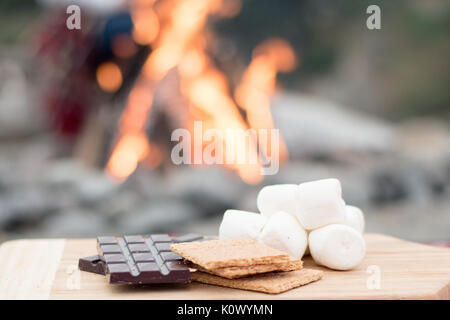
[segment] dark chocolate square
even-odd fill
[[[107,264],[107,266],[110,274],[111,273],[128,273],[130,272],[130,268],[129,267],[126,263],[116,263],[112,264]]]
[[[103,254],[114,253],[121,253],[122,251],[118,244],[109,244],[107,245],[100,245],[100,249]]]
[[[126,262],[126,261],[125,257],[121,254],[104,254],[104,259],[106,262],[107,263],[113,263]]]
[[[126,235],[128,236],[124,236],[124,241],[130,244],[135,243],[144,243],[144,239],[143,238],[141,235]]]
[[[148,252],[150,251],[148,246],[145,244],[129,244],[128,246],[129,250],[133,253],[138,252]]]
[[[179,255],[173,252],[163,252],[162,251],[161,256],[164,259],[162,260],[169,261],[182,260],[183,258]]]
[[[135,262],[150,262],[155,260],[151,253],[133,253],[132,255]]]
[[[98,244],[116,244],[117,242],[115,237],[111,236],[101,236],[97,237]]]
[[[158,271],[159,273],[160,269],[159,266],[154,262],[139,262],[141,263],[137,263],[137,266],[140,271],[140,272],[153,271]]]
[[[160,252],[166,251],[170,252],[171,251],[170,249],[170,245],[172,244],[163,242],[161,243],[156,243],[155,246],[159,253]]]

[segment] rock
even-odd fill
[[[90,206],[94,205],[99,202],[104,201],[113,197],[120,191],[121,185],[115,182],[109,178],[102,172],[98,172],[86,178],[75,185],[75,195],[79,200],[81,205],[86,205]]]
[[[420,119],[411,119],[402,123],[398,127],[398,134],[399,148],[400,152],[404,157],[429,166],[431,167],[433,163],[440,163],[444,162],[448,163],[450,159],[450,130],[448,126],[448,123],[437,119],[422,118]]]
[[[48,165],[48,160],[54,152],[54,147],[50,146],[52,142],[44,137],[32,137],[34,138],[20,140],[18,141],[14,140],[0,144],[0,178],[1,184],[6,185],[8,189],[19,185],[28,186],[35,184],[39,184],[43,171]]]
[[[150,170],[139,166],[135,172],[123,183],[123,189],[129,190],[147,199],[157,199],[169,197],[176,197],[177,195],[173,189],[168,186],[167,178],[164,174],[159,172],[155,170]]]
[[[22,62],[17,61],[12,55],[16,52],[8,52],[6,57],[1,57],[0,62],[0,137],[4,138],[19,137],[29,135],[34,133],[41,129],[43,124],[43,120],[38,113],[38,109],[32,95],[32,87],[27,81],[24,71],[21,66]]]
[[[58,203],[48,194],[44,191],[38,188],[27,187],[14,190],[10,189],[0,200],[0,225],[3,230],[12,231],[37,226],[48,216],[56,212],[59,208]]]
[[[195,219],[198,219],[200,212],[194,207],[189,204],[189,203],[167,199],[168,200],[151,201],[132,212],[122,217],[118,222],[118,226],[123,233],[136,234],[142,234],[156,232],[160,232],[167,233],[181,230],[184,224]]]
[[[54,190],[60,190],[62,189],[72,193],[79,203],[82,205],[92,206],[99,202],[116,195],[121,188],[121,184],[118,183],[109,178],[102,170],[97,170],[85,168],[74,160],[68,159],[62,159],[64,160],[53,161],[48,167],[43,176],[43,183]]]
[[[95,172],[94,170],[85,168],[74,159],[70,158],[61,158],[61,159],[49,161],[48,165],[46,169],[42,174],[42,179],[45,184],[49,186],[57,189],[62,188],[66,188],[73,189],[78,184],[82,183],[84,179],[91,177]]]
[[[426,195],[429,197],[443,197],[448,196],[450,189],[450,130],[446,122],[436,119],[421,118],[408,120],[400,125],[398,130],[399,134],[399,149],[402,159],[412,167],[413,166],[412,176],[417,184],[422,186],[421,190],[416,190],[414,197],[416,199],[421,196]],[[430,198],[425,201],[430,201]]]
[[[235,207],[241,198],[246,186],[238,176],[231,172],[219,167],[203,167],[199,168],[189,167],[179,167],[169,175],[167,187],[174,194],[198,208],[199,211],[205,214],[210,215],[222,214],[227,209]]]
[[[244,192],[242,193],[241,198],[237,204],[233,207],[231,208],[247,211],[254,212],[258,212],[257,203],[257,196],[259,191],[262,187],[262,185],[258,185],[250,188]],[[221,218],[224,212],[220,212],[220,216]]]
[[[135,192],[125,189],[120,192],[106,201],[100,201],[96,204],[95,209],[101,215],[113,223],[115,223],[120,217],[125,216],[131,213],[137,209],[145,200]]]
[[[394,127],[386,122],[360,114],[355,111],[328,101],[302,95],[297,95],[289,93],[284,93],[272,100],[272,111],[275,124],[280,130],[285,140],[291,159],[316,156],[323,157],[330,157],[334,154],[351,153],[390,153],[395,149],[396,139]]]
[[[41,237],[59,237],[63,238],[78,237],[95,237],[99,235],[108,233],[108,226],[104,216],[97,212],[79,208],[75,208],[60,212],[50,217],[40,226],[39,231]]]
[[[393,203],[382,207],[368,207],[362,208],[365,213],[367,232],[372,233],[381,233],[401,238],[406,240],[423,242],[434,241],[448,241],[449,237],[450,216],[449,212],[450,198],[442,199],[431,204],[416,204],[408,202]]]

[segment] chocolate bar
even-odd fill
[[[98,255],[79,259],[79,270],[107,275],[106,276],[110,284],[123,283],[134,284],[167,283],[186,283],[190,281],[190,273],[189,268],[180,256],[170,251],[170,244],[174,243],[196,241],[204,240],[202,236],[195,234],[188,234],[173,238],[166,234],[155,234],[147,236],[135,235],[130,235],[122,237],[113,237],[109,236],[97,238],[97,245]]]
[[[102,257],[98,255],[93,255],[95,256],[91,256],[84,258],[80,258],[79,261],[79,268],[80,270],[98,274],[106,275],[106,268],[105,263],[102,258]]]

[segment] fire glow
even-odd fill
[[[260,172],[265,158],[271,157],[270,137],[268,146],[258,149],[258,141],[250,141],[245,147],[232,145],[236,138],[245,138],[227,135],[226,132],[233,132],[237,135],[250,129],[274,129],[269,100],[276,90],[276,72],[289,72],[297,65],[295,53],[286,41],[279,39],[266,40],[254,50],[252,61],[245,71],[233,95],[228,79],[223,72],[218,69],[208,55],[208,39],[211,35],[205,28],[210,17],[229,18],[239,13],[242,4],[237,0],[134,0],[130,10],[134,25],[133,38],[136,43],[149,45],[152,50],[128,96],[125,108],[120,118],[118,135],[106,168],[107,173],[121,182],[134,172],[141,161],[148,163],[150,159],[161,159],[159,148],[150,142],[145,131],[148,117],[151,111],[154,94],[158,85],[168,72],[176,68],[180,83],[180,92],[188,102],[190,119],[186,119],[185,128],[192,133],[194,121],[201,120],[205,130],[212,129],[221,131],[223,149],[227,159],[259,159],[255,162],[236,161],[225,165],[236,172],[247,183],[259,183],[263,178]],[[282,138],[277,136],[281,161],[287,159],[287,151]],[[150,161],[154,167],[158,165],[158,161]]]

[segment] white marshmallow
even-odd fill
[[[288,253],[295,258],[302,258],[307,247],[307,234],[295,217],[285,212],[280,211],[271,215],[258,238],[259,241],[271,247]]]
[[[362,234],[364,232],[365,224],[364,216],[363,212],[357,207],[348,205],[346,207],[346,219],[345,224],[353,228],[357,231]]]
[[[223,219],[220,225],[219,230],[219,239],[238,238],[246,238],[257,239],[258,236],[265,224],[267,219],[260,214],[246,211],[236,210],[227,210],[224,214]]]
[[[261,214],[268,217],[279,211],[286,212],[295,216],[297,209],[298,185],[292,184],[279,184],[277,185],[272,185],[263,187],[258,194],[257,199],[257,207]]]
[[[310,232],[308,241],[311,255],[316,263],[336,270],[348,270],[357,266],[363,259],[365,255],[365,242],[361,234],[351,227],[346,225],[333,224],[314,230]]]
[[[306,230],[313,230],[329,224],[345,222],[345,204],[342,200],[341,193],[341,186],[339,180],[335,179],[324,179],[315,181],[303,183],[300,184],[298,190],[298,209],[296,215],[298,219]]]

